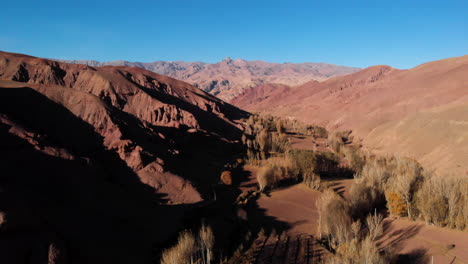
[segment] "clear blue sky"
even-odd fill
[[[216,62],[226,57],[275,62],[322,62],[361,67],[379,64],[385,64],[400,68],[409,68],[427,61],[468,54],[468,0],[423,1],[415,0],[329,1],[325,0],[285,1],[204,0],[128,1],[101,1],[3,0],[1,6],[0,29],[0,50],[22,53],[43,57],[68,59],[121,60],[137,61],[174,60]]]

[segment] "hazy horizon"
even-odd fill
[[[319,62],[360,68],[383,64],[402,69],[410,68],[429,61],[461,56],[468,54],[468,23],[465,12],[468,6],[465,1],[414,1],[410,2],[394,1],[390,3],[366,1],[348,3],[344,1],[323,2],[297,1],[286,4],[280,1],[233,2],[203,1],[180,1],[173,3],[154,1],[116,2],[101,1],[97,2],[85,1],[71,4],[50,0],[39,2],[29,0],[20,3],[10,2],[4,3],[4,10],[8,10],[0,19],[7,26],[0,34],[0,50],[27,54],[40,57],[69,60],[94,60],[103,62],[121,60],[136,62],[171,61],[191,61],[215,63],[227,57],[281,63]]]

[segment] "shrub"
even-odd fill
[[[462,230],[466,229],[468,222],[468,178],[463,176],[459,177],[455,176],[448,176],[444,177],[431,175],[424,183],[417,194],[417,206],[426,222],[441,226],[446,226]]]
[[[349,191],[351,211],[351,214],[354,219],[363,219],[368,214],[378,209],[379,209],[385,205],[385,199],[383,193],[377,188],[373,186],[369,186],[357,178],[351,186]]]
[[[270,139],[271,137],[270,147],[271,145],[271,151],[274,152],[284,153],[285,152],[288,150],[290,144],[289,140],[285,134],[276,133],[272,133]]]
[[[383,216],[376,213],[365,216],[365,225],[359,220],[353,222],[350,216],[349,204],[331,190],[326,190],[322,196],[318,203],[319,217],[319,228],[320,234],[324,236],[331,248],[335,250],[333,256],[327,259],[325,263],[348,263],[352,264],[359,263],[370,263],[368,264],[380,263],[385,264],[393,262],[396,256],[389,246],[384,250],[380,250],[377,245],[377,241],[383,233]]]
[[[211,261],[213,258],[213,254],[212,250],[214,246],[214,235],[212,230],[210,226],[203,224],[200,229],[199,234],[199,244],[201,245],[201,249],[203,257],[207,264],[211,263]]]
[[[319,214],[319,229],[320,237],[326,237],[330,243],[331,247],[336,247],[340,244],[343,244],[347,242],[351,239],[352,232],[351,227],[352,221],[349,212],[349,208],[346,202],[332,190],[328,189],[323,192],[321,198],[317,201],[317,205]]]
[[[319,138],[327,138],[328,136],[328,132],[324,127],[318,126],[313,126],[311,127],[314,133],[314,137]]]
[[[271,142],[270,135],[268,131],[269,130],[265,128],[260,131],[260,132],[257,136],[257,141],[262,152],[267,153],[271,150]]]
[[[323,174],[335,174],[340,169],[339,166],[339,157],[335,154],[331,152],[316,152],[315,156],[316,158],[316,165],[315,169],[316,173]]]
[[[366,221],[368,232],[368,236],[372,241],[376,241],[383,233],[383,228],[382,223],[383,219],[382,215],[375,212],[374,214],[370,214],[366,217]]]
[[[231,171],[223,171],[221,174],[220,178],[221,182],[225,185],[232,185],[232,175]]]
[[[342,149],[349,163],[349,166],[354,172],[359,173],[361,172],[363,168],[366,163],[365,156],[361,154],[361,153],[358,147],[354,146],[350,146]]]
[[[319,176],[318,175],[314,173],[310,173],[303,176],[303,183],[308,187],[312,189],[318,190],[319,189],[321,184],[321,180]]]
[[[412,211],[418,209],[414,207],[414,195],[421,185],[424,180],[423,171],[422,167],[416,161],[406,158],[387,156],[368,160],[360,173],[356,174],[356,178],[363,182],[367,186],[375,188],[380,193],[386,193],[387,205],[392,214],[399,215],[407,215],[412,218]],[[406,213],[403,213],[399,210],[403,208],[406,209]],[[405,206],[400,205],[403,202]]]
[[[328,142],[331,149],[336,153],[341,153],[341,151],[345,144],[351,139],[350,135],[352,131],[348,130],[346,131],[337,131],[328,135]]]
[[[294,149],[289,151],[288,150],[287,156],[293,163],[294,165],[295,173],[299,175],[308,175],[314,173],[317,163],[315,152],[311,150],[304,150]]]
[[[197,246],[196,241],[193,235],[190,231],[184,231],[179,234],[178,241],[176,245],[168,249],[164,250],[162,255],[161,262],[163,264],[170,264],[189,263],[193,263],[194,259],[194,254],[197,250]]]
[[[271,187],[274,183],[275,181],[273,171],[273,169],[269,167],[263,166],[265,167],[260,167],[257,172],[257,180],[259,187],[260,191],[264,192],[267,187]]]
[[[283,133],[285,132],[285,128],[284,128],[282,120],[277,120],[276,125],[276,131],[279,133]]]
[[[397,216],[406,216],[408,211],[407,203],[405,201],[403,197],[399,193],[395,192],[387,192],[386,194],[387,206],[389,210],[390,214]]]
[[[191,231],[182,231],[179,235],[178,239],[177,244],[170,248],[163,251],[161,259],[161,264],[168,264],[191,263],[210,264],[213,257],[214,235],[211,227],[207,226],[203,224],[200,229],[196,238]]]

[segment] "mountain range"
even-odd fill
[[[138,67],[185,81],[224,100],[229,100],[233,98],[249,87],[253,87],[265,83],[274,83],[290,85],[297,85],[305,83],[312,80],[322,81],[332,77],[343,75],[355,72],[360,68],[349,67],[323,63],[272,63],[261,61],[248,61],[240,59],[233,60],[228,57],[223,60],[213,64],[201,62],[189,62],[177,61],[173,62],[163,61],[158,61],[146,63],[140,62],[119,61],[101,62],[90,60],[61,60],[64,62],[78,64],[83,64],[95,67],[105,66],[106,65],[119,66]]]

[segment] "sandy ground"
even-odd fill
[[[315,263],[328,253],[321,246],[316,244],[314,237],[318,232],[318,214],[316,204],[322,193],[309,188],[300,183],[286,188],[275,190],[268,195],[262,195],[258,201],[259,208],[265,210],[265,214],[286,223],[291,227],[279,238],[268,238],[264,241],[259,241],[259,244],[264,244],[264,248],[260,252],[257,263],[271,263],[271,257],[286,244],[289,249],[284,249],[291,254],[292,246],[298,253],[294,255],[294,261],[285,263],[309,263],[312,259]],[[468,263],[468,232],[464,232],[450,229],[426,225],[426,223],[404,219],[386,218],[385,223],[385,234],[379,244],[383,247],[392,245],[398,253],[405,256],[402,263],[430,263],[445,264]],[[299,149],[326,150],[326,143],[315,140],[311,137],[293,137],[291,139],[291,147]],[[349,189],[353,183],[353,179],[344,179],[340,180],[324,181],[327,185],[343,197],[349,200]],[[243,192],[256,188],[256,166],[245,165],[244,169],[249,172],[250,176],[240,187]],[[292,258],[285,252],[284,260]],[[318,254],[322,257],[318,259],[313,254]],[[301,260],[297,261],[298,256]]]
[[[395,244],[399,253],[409,255],[415,258],[419,257],[419,263],[431,263],[433,257],[434,263],[442,264],[449,263],[468,263],[468,233],[462,231],[454,230],[432,226],[429,226],[422,222],[417,222],[404,219],[385,219],[389,225],[384,238],[383,245]]]
[[[409,259],[407,263],[431,263],[433,257],[434,263],[443,264],[468,263],[468,233],[451,229],[429,226],[422,222],[412,221],[403,219],[385,218],[386,228],[385,235],[381,242],[381,246],[386,246],[390,244],[402,255],[408,255]],[[312,237],[317,235],[318,214],[316,206],[316,201],[320,198],[321,192],[312,190],[301,184],[272,192],[269,196],[263,195],[258,201],[259,207],[265,210],[266,214],[289,224],[290,228],[286,233],[286,237],[292,238],[308,236]],[[331,182],[332,188],[347,198],[347,190],[352,183],[351,179]]]
[[[287,232],[288,234],[293,235],[305,234],[314,235],[317,233],[317,228],[318,214],[316,206],[316,202],[319,198],[321,194],[320,192],[309,188],[302,184],[298,184],[288,188],[272,192],[269,197],[264,194],[258,201],[259,206],[265,209],[267,214],[275,217],[279,220],[289,223],[291,227]]]

